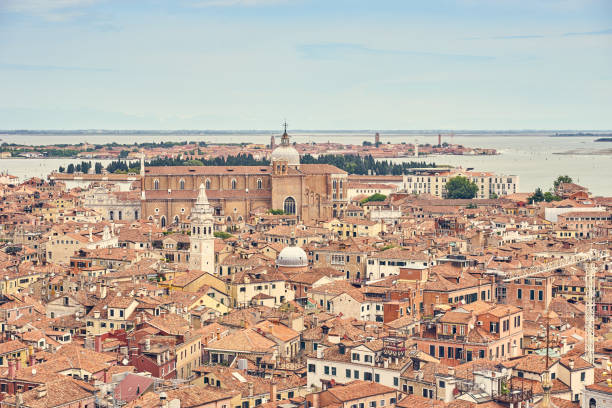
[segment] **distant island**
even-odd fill
[[[598,142],[612,142],[612,137],[602,137],[600,138],[599,138],[593,141]]]
[[[612,133],[592,133],[582,132],[579,132],[575,133],[556,133],[553,135],[550,136],[552,137],[607,137],[612,136]],[[600,140],[595,140],[598,141],[602,141]]]

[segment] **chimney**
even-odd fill
[[[455,375],[455,368],[453,367],[448,367],[448,373],[449,375],[454,377]]]
[[[571,359],[569,361],[569,365],[568,363],[570,370],[572,370],[574,369],[574,361],[575,360]]]
[[[47,393],[47,388],[46,384],[43,384],[38,387],[37,388],[37,398],[40,399],[46,397]]]
[[[277,385],[273,380],[270,385],[270,402],[276,402],[277,386]]]
[[[15,361],[16,363],[15,372],[19,371],[21,368],[21,358],[16,358]]]
[[[317,392],[312,394],[312,408],[319,408],[319,393]]]
[[[28,348],[28,353],[29,365],[31,366],[35,365],[34,352],[33,346],[31,344]]]
[[[249,397],[253,397],[254,391],[254,385],[251,381],[250,383],[249,381],[248,386]]]
[[[106,298],[107,294],[107,286],[105,284],[101,284],[100,289],[100,298],[102,299]]]
[[[150,342],[150,338],[146,338],[145,341],[145,351],[150,351],[150,346],[151,346]]]
[[[160,402],[160,404],[162,408],[168,408],[169,406],[168,400],[167,399],[167,395],[165,392],[161,392],[159,396]]]
[[[8,375],[10,379],[14,379],[15,377],[15,363],[13,359],[9,359],[8,362]]]

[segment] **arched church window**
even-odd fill
[[[337,187],[337,181],[335,180],[333,180],[333,189],[335,190]]]
[[[235,190],[237,187],[237,183],[235,179],[232,179],[231,182],[231,189]]]
[[[592,397],[589,401],[589,408],[597,408],[597,404],[595,399],[593,398]]]
[[[262,189],[262,181],[261,179],[257,179],[257,189]]]
[[[167,217],[163,216],[161,218],[161,226],[163,229],[166,225],[166,218]]]
[[[288,197],[284,200],[284,204],[283,208],[285,213],[290,214],[295,214],[296,210],[295,199],[292,197]]]
[[[206,179],[205,184],[205,189],[208,189],[206,190],[210,189],[211,183],[209,179]]]
[[[179,218],[180,217],[176,216],[174,218],[174,223],[177,224],[179,223]]]
[[[159,181],[160,180],[156,179],[154,181],[154,190],[159,190]]]
[[[179,186],[180,190],[184,190],[185,188],[185,180],[183,179],[182,178],[179,182]]]

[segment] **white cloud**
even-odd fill
[[[7,0],[0,2],[0,11],[33,15],[43,18],[49,21],[59,22],[69,20],[79,16],[83,14],[82,9],[92,5],[101,0]]]

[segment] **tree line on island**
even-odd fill
[[[408,162],[394,163],[387,160],[376,160],[370,155],[366,156],[352,155],[336,155],[332,154],[315,157],[307,153],[301,159],[301,164],[328,164],[333,165],[351,174],[364,175],[368,174],[383,175],[401,175],[414,168],[429,168],[436,167],[435,163],[431,163],[412,161]],[[208,159],[156,158],[146,162],[145,166],[268,166],[271,162],[266,159],[259,159],[250,154],[240,154],[235,156],[219,157]],[[95,174],[102,174],[104,169],[109,173],[121,174],[136,173],[140,171],[140,161],[114,160],[105,167],[99,161],[93,165]],[[88,173],[92,166],[92,161],[84,161],[77,164],[69,164],[66,168],[60,165],[59,172],[71,174],[77,172]]]

